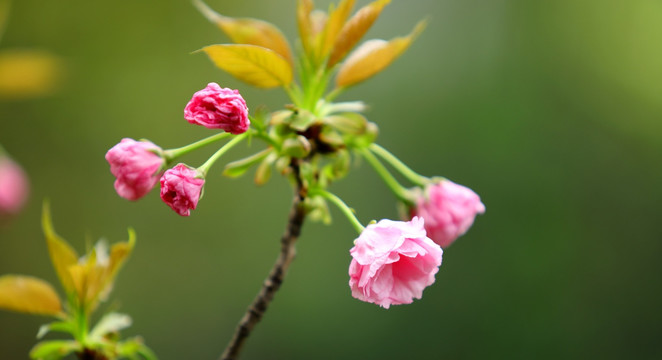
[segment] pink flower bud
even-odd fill
[[[21,210],[27,198],[29,190],[29,186],[26,175],[19,165],[6,156],[0,156],[0,214],[16,214]]]
[[[422,194],[418,199],[415,206],[412,210],[412,216],[421,216],[425,221],[425,228],[429,237],[443,248],[447,247],[470,228],[474,221],[476,215],[485,213],[485,207],[477,194],[468,188],[448,180],[443,180],[435,184],[427,186]]]
[[[136,141],[129,138],[125,138],[107,152],[105,157],[110,165],[110,171],[116,178],[114,185],[117,192],[120,196],[129,200],[136,200],[147,194],[155,185],[158,181],[161,170],[164,164],[164,159],[160,154],[162,151],[160,147],[148,141]]]
[[[414,298],[421,299],[424,288],[434,283],[436,274],[442,261],[442,249],[426,236],[423,219],[415,217],[409,222],[382,220],[375,224],[368,225],[355,241],[355,246],[349,251],[353,258],[350,265],[349,272],[350,277],[349,284],[352,291],[352,296],[360,300],[376,304],[388,309],[390,305],[407,304],[412,303]]]
[[[184,109],[184,117],[189,123],[201,125],[211,129],[220,129],[233,134],[240,134],[246,132],[250,126],[250,122],[248,118],[248,109],[246,103],[238,91],[227,88],[221,88],[217,83],[209,83],[206,88],[195,93]]]
[[[181,216],[190,216],[190,209],[195,209],[199,200],[203,186],[205,182],[204,178],[200,178],[199,174],[196,170],[189,167],[184,164],[178,164],[173,168],[166,171],[160,180],[161,188],[160,196],[163,201]]]

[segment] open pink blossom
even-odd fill
[[[400,221],[382,220],[375,224],[368,225],[354,242],[355,246],[350,251],[352,258],[349,270],[350,279],[349,284],[352,291],[352,296],[360,300],[376,304],[388,309],[390,305],[407,304],[412,303],[414,298],[420,299],[425,288],[434,283],[436,274],[442,261],[442,249],[430,239],[426,235],[423,218],[414,217],[411,221],[405,222]]]
[[[233,134],[241,134],[248,130],[250,123],[248,116],[248,109],[245,101],[240,94],[238,90],[234,90],[227,88],[221,88],[217,83],[209,83],[207,87],[195,93],[184,109],[185,118],[189,123],[201,125],[211,129],[220,129]]]
[[[166,171],[160,180],[161,188],[160,196],[163,201],[181,216],[190,216],[190,209],[195,209],[199,200],[205,181],[196,169],[193,169],[184,164],[178,164],[173,168]]]
[[[155,185],[158,181],[161,170],[164,164],[164,158],[160,155],[162,151],[160,147],[148,141],[136,141],[129,138],[125,138],[107,152],[105,156],[110,165],[110,171],[116,178],[114,185],[117,192],[120,196],[129,200],[137,200],[147,194]]]
[[[16,214],[21,210],[27,199],[29,191],[29,186],[27,177],[22,168],[8,157],[4,156],[0,156],[0,215],[5,214]]]
[[[421,216],[425,221],[425,228],[429,237],[443,248],[447,247],[470,228],[477,214],[485,213],[485,207],[477,194],[468,188],[448,180],[443,180],[435,184],[427,186],[412,210],[412,216]]]

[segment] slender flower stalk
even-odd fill
[[[361,233],[365,228],[357,218],[353,209],[348,206],[344,201],[334,194],[322,189],[318,189],[310,190],[309,194],[312,196],[317,195],[321,196],[335,204],[347,218],[358,233]]]
[[[395,169],[406,178],[413,183],[418,186],[424,187],[431,183],[430,179],[415,172],[403,162],[386,149],[375,143],[372,143],[369,147],[370,151],[371,151],[380,157],[387,162]]]
[[[413,204],[414,200],[407,190],[401,185],[399,183],[384,166],[368,149],[361,149],[360,152],[362,156],[366,159],[384,181],[389,188],[394,194],[397,198],[407,204]]]
[[[169,149],[164,151],[164,155],[167,161],[171,161],[181,156],[198,149],[207,145],[226,138],[232,136],[232,133],[223,132],[222,133],[216,134],[200,140],[188,145],[181,147],[173,149]]]
[[[230,141],[224,145],[214,154],[202,165],[197,170],[205,177],[209,169],[221,156],[247,137],[248,133],[243,134],[239,135],[234,138]]]

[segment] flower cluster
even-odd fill
[[[164,150],[148,140],[137,141],[129,138],[125,138],[107,152],[105,157],[110,165],[110,171],[116,178],[114,185],[118,195],[129,200],[137,200],[143,197],[159,182],[161,186],[160,198],[180,216],[189,216],[191,210],[196,208],[202,192],[206,172],[204,167],[196,169],[181,163],[166,171],[166,167],[174,158],[198,147],[196,146],[170,150]],[[230,134],[243,134],[249,129],[248,109],[246,103],[237,90],[222,88],[217,83],[210,83],[207,87],[195,93],[184,109],[185,119],[190,123],[204,126],[210,129],[221,129]],[[208,142],[222,138],[226,133],[221,133]]]
[[[355,298],[387,308],[392,305],[407,304],[421,297],[424,289],[433,283],[442,261],[443,248],[447,248],[472,225],[477,214],[484,213],[485,207],[474,191],[445,179],[430,178],[417,174],[376,142],[379,127],[364,116],[366,105],[361,102],[334,102],[335,98],[346,89],[364,81],[382,71],[408,48],[424,28],[424,22],[419,23],[409,35],[388,40],[374,39],[358,44],[389,1],[377,0],[365,6],[351,16],[355,1],[343,0],[327,14],[314,9],[312,0],[298,0],[297,16],[301,48],[296,59],[289,43],[277,27],[265,21],[247,18],[237,19],[219,14],[199,0],[194,0],[197,7],[236,43],[211,45],[201,49],[216,66],[245,82],[260,88],[283,87],[292,102],[283,109],[268,113],[259,111],[250,118],[246,103],[237,90],[225,89],[214,83],[195,93],[184,109],[184,117],[189,123],[224,132],[180,148],[164,150],[150,142],[125,139],[109,151],[106,157],[116,178],[115,187],[120,196],[133,201],[145,195],[160,180],[162,200],[181,216],[187,216],[197,207],[209,168],[228,150],[247,137],[264,140],[266,148],[248,157],[225,164],[224,176],[239,177],[256,165],[255,182],[259,185],[267,182],[273,168],[290,179],[306,217],[330,223],[329,202],[338,206],[360,234],[350,252],[349,285]],[[362,157],[371,165],[406,209],[407,218],[403,221],[383,220],[364,227],[350,208],[337,196],[327,191],[330,184],[341,179],[348,173],[353,157]],[[166,171],[175,158],[227,137],[233,138],[222,146],[202,165],[196,168],[180,163]],[[414,184],[413,189],[402,186],[391,173],[387,165]],[[326,92],[335,76],[334,88]]]
[[[412,216],[410,221],[400,221],[382,220],[375,224],[368,225],[355,241],[355,245],[350,251],[352,258],[349,270],[350,279],[349,284],[355,298],[387,308],[391,305],[411,303],[415,299],[420,299],[424,288],[432,284],[442,260],[442,250],[466,232],[472,224],[476,215],[484,212],[485,208],[477,194],[468,188],[445,179],[425,186],[422,194],[418,195],[410,209]]]

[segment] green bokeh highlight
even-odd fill
[[[426,290],[423,300],[386,310],[352,299],[348,286],[349,251],[356,233],[336,209],[332,227],[307,222],[298,245],[298,255],[280,292],[247,344],[243,359],[372,359],[599,358],[662,358],[659,335],[662,331],[662,263],[657,259],[662,249],[659,205],[662,201],[662,2],[650,0],[616,1],[442,0],[392,1],[367,37],[390,38],[407,33],[419,19],[429,15],[429,26],[408,52],[383,73],[342,95],[340,100],[364,100],[372,107],[366,116],[381,127],[378,141],[422,174],[443,175],[478,192],[487,208],[470,232],[446,251],[436,284]],[[67,65],[66,81],[53,97],[11,102],[0,99],[0,143],[24,166],[31,179],[32,195],[22,215],[0,225],[0,272],[34,275],[56,283],[39,224],[42,198],[50,198],[56,230],[82,251],[86,237],[125,240],[127,226],[135,227],[139,239],[134,253],[119,277],[111,302],[135,319],[126,336],[140,334],[162,359],[217,359],[276,257],[292,194],[286,181],[276,176],[268,185],[257,189],[248,177],[236,180],[221,177],[221,166],[210,170],[205,196],[190,218],[179,218],[153,194],[134,204],[116,196],[104,153],[123,137],[147,138],[168,149],[210,135],[209,130],[192,126],[183,121],[183,108],[193,93],[212,81],[241,91],[252,110],[263,104],[274,110],[287,101],[283,92],[252,89],[213,67],[205,55],[190,53],[206,45],[229,41],[186,1],[62,1],[16,0],[0,49],[26,47],[46,49],[61,56]],[[398,217],[394,199],[364,161],[342,182],[331,188],[357,211],[361,221]],[[293,17],[295,1],[246,0],[241,2],[209,1],[211,7],[230,16],[250,16],[276,23],[291,40],[297,34]],[[25,359],[43,319],[4,312],[0,313],[0,359]],[[214,149],[185,158],[190,165],[201,165]],[[252,151],[242,144],[228,154],[228,162]]]

